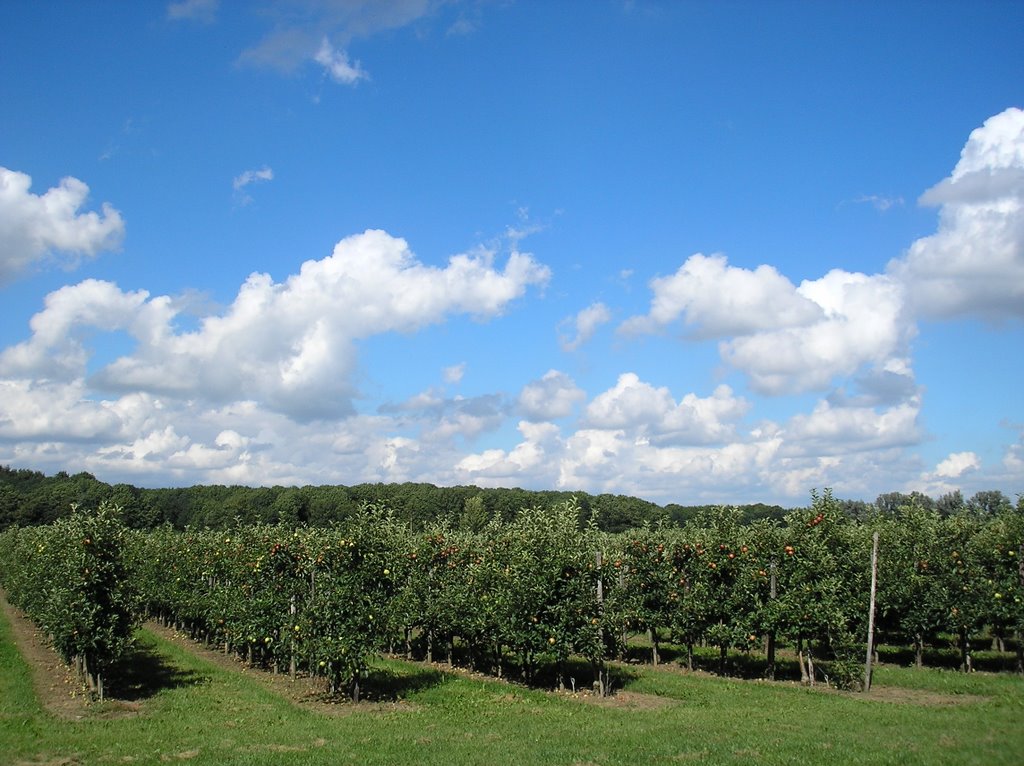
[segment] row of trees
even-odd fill
[[[664,507],[635,497],[516,489],[485,489],[474,486],[440,487],[427,483],[374,484],[290,487],[198,486],[183,488],[143,489],[127,484],[105,484],[88,473],[69,474],[62,472],[49,477],[39,472],[0,466],[0,530],[16,524],[22,526],[49,523],[67,514],[71,504],[94,508],[104,502],[121,507],[125,523],[132,528],[148,530],[168,523],[178,529],[189,527],[227,528],[241,523],[327,526],[357,513],[364,504],[387,505],[399,519],[418,530],[442,520],[457,528],[479,532],[491,519],[512,520],[524,506],[551,505],[576,497],[582,520],[596,514],[602,529],[613,532],[650,523],[670,515]],[[781,513],[782,508],[762,506]]]
[[[384,506],[367,504],[332,528],[242,525],[225,530],[161,530],[126,534],[123,550],[129,579],[145,610],[258,663],[325,676],[332,687],[356,696],[372,653],[387,649],[431,659],[460,657],[482,671],[533,678],[541,662],[553,667],[559,684],[572,657],[589,662],[598,688],[607,689],[606,660],[622,654],[627,636],[643,631],[651,637],[651,660],[657,663],[662,640],[678,644],[691,664],[696,645],[716,646],[723,665],[730,650],[765,650],[765,674],[775,675],[775,646],[783,643],[795,650],[802,675],[810,683],[824,672],[838,685],[855,686],[861,677],[869,593],[872,534],[880,536],[877,625],[887,634],[914,646],[919,664],[928,644],[956,643],[969,670],[972,644],[983,631],[1006,643],[1015,636],[1018,670],[1024,670],[1020,636],[1024,621],[1024,503],[991,516],[965,510],[950,516],[913,504],[855,521],[827,491],[784,519],[747,524],[739,508],[706,508],[681,528],[662,524],[620,534],[602,533],[593,522],[579,529],[580,506],[572,500],[524,509],[509,522],[493,519],[477,533],[442,524],[416,532]],[[12,557],[0,576],[22,594],[45,579],[22,555]],[[34,534],[58,535],[58,531],[10,530],[1,537],[4,555],[14,539],[21,551]]]
[[[510,488],[488,489],[471,486],[443,487],[421,483],[289,487],[197,486],[185,488],[143,489],[127,484],[105,484],[88,473],[46,475],[35,471],[0,466],[0,528],[50,523],[68,514],[71,505],[94,508],[104,502],[121,507],[125,524],[134,529],[152,529],[168,523],[178,529],[189,527],[225,528],[243,523],[327,526],[356,513],[366,503],[385,505],[400,519],[418,531],[442,521],[459,530],[479,532],[493,519],[509,522],[524,508],[553,505],[574,498],[580,513],[579,525],[593,518],[601,531],[618,532],[660,522],[681,526],[718,506],[708,505],[656,504],[630,496],[526,490]],[[967,510],[991,516],[1013,507],[1009,499],[1000,491],[984,491],[966,499],[957,491],[935,500],[920,493],[885,493],[872,502],[836,500],[845,516],[864,520],[875,514],[893,515],[899,508],[912,505],[947,516]],[[739,506],[744,524],[764,520],[782,521],[792,509],[759,503]]]
[[[118,509],[105,504],[90,511],[73,508],[70,515],[46,526],[9,529],[0,535],[0,581],[11,603],[25,612],[41,627],[65,662],[71,665],[99,698],[103,699],[105,674],[129,647],[138,619],[140,603],[135,590],[138,578],[127,562],[128,530],[123,526]]]

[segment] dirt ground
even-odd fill
[[[0,606],[10,625],[16,645],[31,669],[34,688],[39,701],[47,711],[65,720],[80,720],[85,717],[119,717],[139,713],[139,700],[108,699],[101,706],[91,702],[88,693],[30,620],[9,604],[0,591]],[[363,700],[357,706],[348,701],[329,698],[326,694],[323,681],[300,673],[294,680],[286,673],[274,673],[250,667],[235,655],[228,655],[216,648],[204,646],[173,630],[151,621],[144,626],[147,630],[220,668],[239,673],[264,685],[280,696],[301,707],[329,715],[348,715],[355,711],[388,713],[417,710],[416,704],[403,700]],[[970,695],[950,695],[911,689],[874,686],[869,694],[856,696],[866,701],[887,703],[938,706],[969,704],[984,699]],[[619,689],[613,696],[601,698],[589,692],[561,693],[562,697],[600,706],[638,710],[651,710],[675,704],[674,700]],[[435,663],[436,670],[456,675],[480,675],[463,669]]]
[[[261,669],[249,667],[245,661],[233,654],[225,654],[222,650],[195,642],[185,635],[151,620],[144,625],[145,629],[164,639],[181,647],[195,656],[218,667],[244,675],[264,685],[279,695],[302,707],[330,715],[346,715],[356,710],[363,712],[390,712],[416,709],[414,704],[403,701],[386,701],[364,700],[354,706],[350,701],[329,698],[326,693],[324,681],[299,672],[294,680],[288,673],[275,673]]]
[[[4,594],[0,592],[0,606],[10,626],[17,647],[31,670],[34,689],[42,706],[52,714],[66,720],[79,720],[88,713],[90,700],[87,692],[74,676],[73,672],[62,660],[49,644],[45,637],[27,617],[8,603]]]

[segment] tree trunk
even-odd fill
[[[961,668],[963,672],[968,673],[972,671],[972,659],[970,649],[969,640],[966,628],[961,628],[959,634],[961,653]]]
[[[652,663],[654,666],[658,666],[660,661],[659,644],[658,635],[656,628],[648,628],[648,635],[652,648]]]
[[[606,697],[608,693],[608,687],[606,677],[606,670],[603,661],[598,662],[592,662],[592,668],[594,679],[593,687],[600,697]]]
[[[805,685],[809,683],[803,648],[803,641],[802,637],[798,637],[797,646],[797,650],[798,664],[800,668],[801,679],[801,683]]]
[[[915,636],[914,644],[915,658],[915,666],[919,668],[923,667],[923,636],[918,632]]]

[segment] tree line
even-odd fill
[[[124,524],[135,529],[203,527],[222,529],[240,523],[327,526],[350,517],[367,503],[387,505],[398,519],[416,530],[442,521],[460,531],[478,532],[493,520],[511,522],[525,507],[548,506],[574,499],[579,507],[579,525],[592,518],[600,531],[618,532],[651,524],[682,525],[719,506],[715,505],[658,504],[627,495],[464,486],[444,487],[426,483],[375,483],[289,487],[262,487],[203,485],[180,488],[140,488],[126,483],[108,484],[85,472],[70,474],[62,471],[50,476],[37,471],[0,466],[0,528],[48,524],[70,515],[71,505],[94,508],[104,503],[120,507]],[[966,499],[958,491],[933,499],[920,493],[885,493],[873,503],[855,500],[836,500],[843,513],[853,519],[865,519],[877,512],[892,515],[899,508],[910,504],[948,516],[966,509],[993,516],[1014,506],[1001,491],[984,491]],[[765,520],[782,521],[794,508],[760,503],[737,506],[742,524]]]

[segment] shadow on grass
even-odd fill
[[[429,666],[419,666],[405,662],[399,671],[393,663],[386,667],[372,666],[367,675],[360,683],[360,693],[364,698],[379,701],[395,701],[442,683],[444,679],[443,672]]]
[[[1011,653],[986,650],[974,650],[971,655],[973,669],[982,671],[1011,673],[1016,671],[1016,657]],[[923,663],[926,667],[956,670],[961,668],[962,662],[960,651],[956,648],[926,647],[923,652]],[[879,659],[883,662],[909,667],[915,665],[915,654],[912,647],[884,645],[877,648]]]
[[[126,701],[142,701],[155,696],[162,691],[193,685],[207,681],[208,677],[173,665],[152,646],[140,641],[111,667],[107,674],[106,691],[109,696]]]
[[[717,648],[709,647],[695,647],[692,659],[692,670],[748,680],[769,678],[770,674],[767,660],[763,655],[730,651],[723,661]],[[799,664],[796,659],[780,652],[775,661],[774,680],[800,680]],[[687,658],[685,649],[671,644],[661,644],[659,648],[660,664],[678,667],[687,667]],[[652,663],[650,646],[636,645],[629,645],[623,655],[623,662],[649,667]],[[822,663],[827,665],[827,659],[821,659]]]

